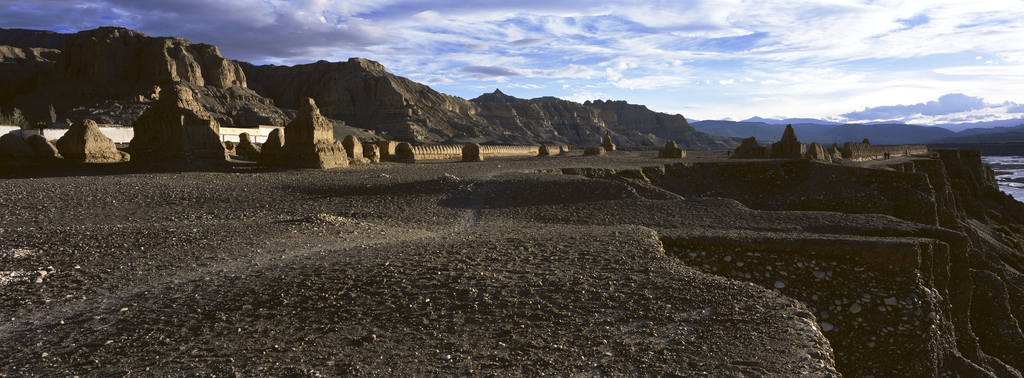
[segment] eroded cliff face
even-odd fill
[[[456,142],[488,142],[524,144],[573,144],[582,146],[599,145],[607,131],[617,145],[627,147],[657,147],[672,139],[686,148],[731,148],[740,143],[738,139],[717,137],[698,132],[689,125],[683,116],[653,112],[641,105],[631,105],[624,102],[599,101],[582,104],[553,98],[526,100],[514,98],[497,91],[469,101],[437,92],[427,86],[388,73],[380,63],[352,57],[348,62],[321,62],[290,67],[280,66],[253,66],[242,62],[250,87],[286,108],[294,107],[299,99],[309,97],[321,104],[324,116],[344,121],[351,126],[375,130],[396,140],[421,143]]]
[[[952,373],[967,376],[1019,377],[1023,369],[1020,343],[1024,338],[1018,319],[1024,314],[1024,204],[999,191],[991,170],[981,162],[978,151],[938,150],[931,156],[893,165],[886,171],[807,162],[682,163],[627,171],[571,168],[559,172],[623,182],[649,199],[694,198],[724,198],[736,200],[750,208],[789,214],[794,219],[778,229],[673,230],[661,232],[666,249],[690,266],[733,279],[755,283],[805,303],[816,316],[835,353],[837,369],[846,376],[941,376]],[[911,222],[906,224],[856,221],[859,214],[881,214]],[[846,213],[850,224],[816,221],[820,212]]]
[[[0,82],[4,83],[0,88],[0,106],[8,103],[19,94],[27,93],[35,89],[38,85],[40,73],[52,69],[60,54],[61,50],[37,47],[20,47],[8,45],[0,45]]]
[[[394,140],[418,143],[481,143],[597,146],[607,133],[618,147],[662,147],[668,140],[688,149],[735,148],[740,139],[716,137],[694,130],[682,115],[668,115],[621,101],[596,101],[582,104],[550,97],[529,100],[515,99],[497,91],[470,101],[438,92],[425,85],[388,73],[381,63],[355,57],[345,62],[322,62],[293,66],[259,66],[227,60],[214,45],[198,44],[175,37],[152,37],[126,28],[104,27],[68,35],[2,31],[0,41],[14,41],[21,45],[0,51],[5,57],[0,69],[0,79],[10,84],[0,91],[0,106],[17,106],[33,122],[49,118],[49,105],[55,106],[58,119],[94,119],[100,123],[131,125],[159,96],[159,87],[175,82],[194,88],[196,100],[222,125],[286,124],[290,117],[283,109],[296,109],[301,98],[311,98],[321,105],[322,115]],[[37,46],[19,46],[35,44],[50,46],[64,39],[60,53]]]
[[[480,109],[475,114],[510,133],[533,140],[537,143],[570,144],[581,146],[599,146],[606,134],[620,147],[644,147],[651,148],[664,146],[667,141],[674,141],[683,148],[696,149],[728,149],[739,145],[740,139],[719,137],[696,131],[682,115],[672,115],[651,111],[646,106],[629,104],[624,101],[588,101],[583,104],[549,97],[526,100],[505,95],[500,89],[472,100]]]
[[[136,31],[115,27],[103,27],[68,35],[58,56],[47,66],[35,71],[34,85],[20,87],[13,91],[11,105],[22,109],[31,122],[47,118],[50,104],[56,109],[58,118],[95,119],[102,123],[129,125],[159,98],[159,87],[171,83],[183,84],[195,88],[197,100],[204,105],[221,124],[229,125],[237,123],[254,124],[249,122],[282,125],[287,118],[272,102],[247,89],[244,73],[238,64],[223,57],[216,46],[194,43],[180,38],[166,37],[151,37]],[[29,38],[24,43],[45,41]]]
[[[350,126],[377,131],[396,140],[429,143],[437,143],[463,132],[494,132],[479,117],[475,117],[476,106],[465,100],[437,92],[424,85],[387,73],[382,64],[364,59],[353,58],[345,62],[322,62],[292,66],[255,66],[245,63],[241,63],[251,88],[274,101],[279,107],[295,109],[302,98],[312,98],[320,107],[321,113],[326,117],[343,121]]]
[[[68,39],[52,74],[46,77],[46,84],[60,83],[72,80],[81,80],[87,82],[108,82],[131,83],[133,87],[122,95],[129,95],[136,91],[150,89],[155,85],[162,85],[174,82],[182,82],[203,86],[208,85],[225,90],[235,85],[245,87],[244,74],[238,65],[222,57],[215,46],[194,43],[180,38],[154,38],[133,30],[113,27],[104,27],[76,33]]]
[[[604,117],[609,118],[609,113],[613,114],[618,127],[632,133],[643,135],[652,135],[660,139],[674,141],[685,148],[696,149],[727,149],[734,148],[739,145],[741,139],[720,137],[697,131],[690,125],[683,115],[672,115],[651,111],[646,106],[629,104],[624,101],[604,101],[598,100],[589,104],[589,106],[601,110]],[[656,145],[661,146],[665,143],[659,141]]]

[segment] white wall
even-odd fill
[[[222,141],[231,141],[235,143],[239,142],[238,134],[242,132],[249,132],[251,140],[255,143],[264,143],[267,139],[270,133],[275,127],[267,126],[262,126],[258,128],[236,128],[222,127],[220,136]],[[100,126],[100,129],[103,134],[112,139],[114,143],[125,144],[129,144],[134,135],[134,129],[130,127],[110,127]],[[32,135],[39,134],[39,130],[35,129],[23,130],[16,126],[0,126],[0,135],[11,133],[18,135],[25,139]],[[55,141],[64,135],[69,129],[42,129],[42,135],[48,140]]]
[[[126,144],[130,142],[134,135],[134,129],[122,127],[102,127],[101,125],[100,130],[103,134],[112,139],[114,143]],[[40,130],[33,129],[27,130],[22,130],[16,126],[0,126],[0,135],[12,133],[26,139],[33,135],[40,134]],[[48,140],[55,141],[64,135],[69,129],[42,129],[42,135]]]

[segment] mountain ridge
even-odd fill
[[[390,139],[418,143],[441,143],[462,140],[503,143],[597,145],[607,133],[621,147],[661,147],[670,139],[685,148],[733,148],[739,144],[739,138],[718,137],[697,131],[681,116],[650,111],[645,105],[598,101],[582,104],[550,97],[525,100],[505,95],[499,89],[472,101],[438,92],[428,86],[388,72],[381,63],[356,57],[344,62],[320,62],[291,66],[260,65],[230,60],[222,56],[217,47],[174,37],[151,37],[137,31],[118,27],[105,27],[68,34],[41,31],[0,29],[0,40],[23,45],[48,45],[64,40],[55,60],[29,59],[35,70],[0,76],[1,82],[14,83],[13,78],[26,77],[0,98],[0,107],[18,106],[32,122],[48,118],[51,103],[61,119],[93,118],[102,123],[130,125],[159,96],[160,86],[181,82],[190,86],[199,101],[222,125],[285,124],[302,98],[313,98],[327,117]]]

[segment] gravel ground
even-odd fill
[[[631,168],[664,164],[668,161],[621,151],[607,156],[491,159],[482,163],[424,162],[411,165],[388,163],[331,170],[265,170],[242,165],[221,172],[179,172],[129,166],[90,166],[10,177],[0,181],[0,271],[20,278],[0,282],[0,286],[0,376],[456,376],[835,376],[831,349],[804,305],[755,285],[706,274],[665,255],[657,231],[668,218],[649,224],[641,221],[646,213],[689,211],[734,211],[738,203],[724,200],[646,201],[622,183],[571,176],[522,172],[572,167]],[[710,153],[695,158],[714,161],[725,157]]]

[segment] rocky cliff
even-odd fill
[[[285,108],[293,108],[300,98],[309,97],[323,105],[321,109],[325,116],[345,121],[348,125],[375,130],[395,140],[425,143],[449,142],[453,143],[484,142],[521,144],[554,144],[599,145],[606,131],[610,133],[615,143],[625,147],[657,147],[672,139],[686,148],[731,148],[739,144],[739,139],[717,137],[694,130],[682,116],[654,112],[641,105],[632,105],[622,101],[596,101],[583,104],[549,97],[527,100],[511,97],[498,90],[469,101],[437,92],[427,86],[388,73],[383,65],[369,60],[353,58],[346,62],[322,62],[293,66],[255,66],[242,63],[250,87]]]
[[[929,157],[896,161],[884,170],[815,163],[802,160],[729,163],[685,163],[623,171],[569,168],[558,172],[624,182],[649,199],[692,198],[723,198],[735,200],[752,209],[788,215],[790,220],[778,223],[778,228],[720,229],[705,225],[708,214],[686,215],[699,218],[691,229],[679,229],[678,219],[663,226],[677,228],[661,234],[666,249],[688,264],[710,273],[756,284],[803,302],[815,314],[836,355],[836,368],[845,376],[975,376],[1020,377],[1024,367],[1021,343],[1024,339],[1019,322],[1024,312],[1024,205],[998,189],[992,170],[982,163],[978,151],[938,150]],[[857,219],[864,214],[887,214],[893,222],[878,220],[864,222]],[[842,222],[822,222],[820,216],[842,213]],[[908,223],[895,225],[897,219]]]
[[[0,50],[4,58],[0,71],[0,80],[9,84],[0,91],[0,106],[19,106],[32,122],[49,118],[49,105],[54,105],[59,119],[95,119],[100,123],[131,124],[157,99],[161,85],[179,83],[193,87],[195,99],[222,125],[285,124],[292,116],[281,109],[296,109],[301,98],[314,98],[325,117],[345,122],[349,126],[370,130],[392,140],[426,143],[572,144],[580,146],[598,146],[606,132],[618,146],[658,148],[670,140],[687,149],[734,148],[740,139],[717,137],[696,131],[682,115],[669,115],[621,101],[595,101],[582,104],[550,97],[527,100],[510,97],[498,91],[470,100],[442,94],[427,86],[390,73],[378,62],[356,58],[343,62],[321,62],[292,66],[256,65],[231,61],[222,56],[217,47],[172,37],[153,37],[125,28],[105,27],[71,34],[25,31],[0,30],[0,40],[17,45]],[[50,48],[61,41],[60,53]]]
[[[35,47],[19,47],[8,45],[0,45],[0,82],[4,83],[0,88],[0,106],[8,103],[19,94],[31,92],[37,87],[40,73],[51,69],[60,54],[60,50]]]
[[[437,92],[426,86],[386,72],[383,65],[365,59],[353,58],[345,62],[330,62],[322,61],[310,64],[292,66],[256,65],[240,63],[252,88],[284,108],[295,109],[302,98],[312,98],[320,106],[321,114],[326,117],[340,120],[351,126],[375,130],[396,140],[437,143],[463,132],[498,132],[473,115],[477,107],[465,100]]]
[[[40,48],[58,50],[62,49],[70,34],[59,33],[42,30],[20,29],[8,29],[0,28],[0,45],[27,48]]]
[[[92,118],[104,123],[129,125],[145,111],[159,96],[159,86],[174,83],[192,86],[199,100],[221,124],[229,125],[237,123],[248,124],[258,123],[283,124],[287,117],[268,100],[247,89],[245,76],[238,64],[223,57],[216,46],[194,43],[180,38],[168,37],[151,37],[133,30],[115,27],[103,27],[67,35],[58,57],[51,49],[43,56],[53,60],[46,66],[36,58],[36,79],[11,92],[20,96],[10,101],[11,105],[21,108],[31,121],[47,118],[49,105],[53,104],[60,118]],[[50,45],[60,38],[24,37],[14,38],[25,33],[15,33],[13,38],[23,44],[36,43]]]
[[[624,101],[588,101],[582,104],[550,97],[528,100],[511,97],[498,90],[492,93],[482,95],[472,100],[479,108],[477,115],[511,133],[536,140],[541,143],[588,145],[598,146],[607,132],[615,144],[625,147],[655,147],[664,145],[668,140],[675,141],[684,148],[701,149],[718,149],[734,147],[739,144],[739,139],[718,137],[697,131],[691,127],[683,115],[670,115],[649,110],[646,106],[629,104]]]

